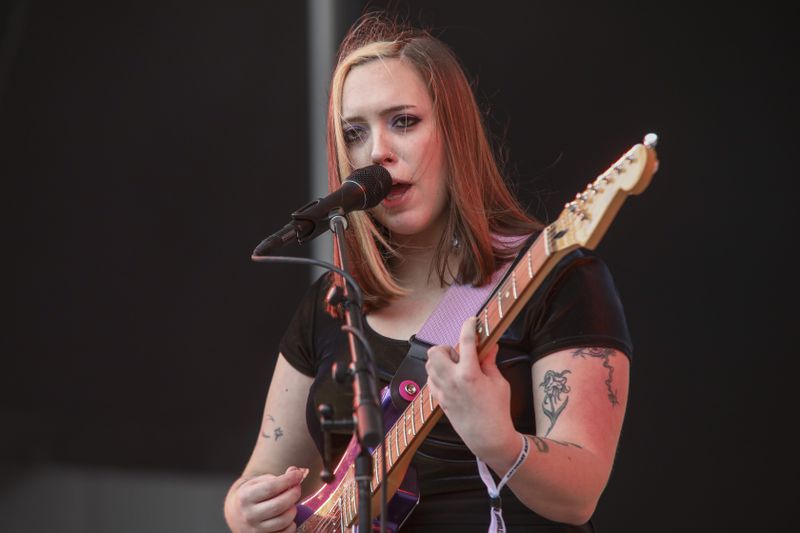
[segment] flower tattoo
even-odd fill
[[[550,426],[545,435],[546,436],[550,433],[560,415],[568,403],[569,397],[566,395],[570,392],[570,388],[567,384],[567,379],[566,374],[571,373],[568,369],[558,373],[549,369],[545,374],[544,380],[538,385],[544,389],[545,395],[542,405],[543,411],[550,421]],[[563,401],[562,394],[564,395]]]

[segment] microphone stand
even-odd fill
[[[373,362],[365,356],[361,345],[352,330],[363,331],[363,314],[359,303],[352,298],[346,281],[343,285],[345,329],[348,333],[348,342],[351,356],[354,397],[354,414],[356,421],[356,433],[361,449],[355,461],[355,476],[358,486],[358,503],[359,531],[365,533],[372,532],[371,502],[372,458],[368,448],[374,448],[381,442],[383,431],[382,414],[376,388]],[[349,272],[349,262],[344,244],[344,233],[348,222],[340,209],[330,217],[330,227],[334,237],[334,246],[338,253],[343,271]]]
[[[371,502],[372,458],[368,448],[375,448],[383,439],[383,427],[382,412],[377,392],[374,365],[371,356],[365,356],[364,351],[371,352],[363,334],[362,293],[354,278],[348,272],[349,262],[344,245],[344,232],[348,224],[341,207],[330,212],[329,227],[333,234],[334,245],[338,252],[342,268],[338,268],[330,263],[314,259],[268,255],[263,241],[251,255],[251,260],[258,263],[276,262],[309,264],[322,267],[341,277],[344,282],[338,294],[329,295],[329,303],[342,304],[346,324],[341,329],[348,332],[348,341],[352,367],[344,373],[334,369],[334,378],[336,382],[352,381],[354,394],[353,417],[343,420],[331,420],[332,408],[327,405],[321,405],[319,410],[324,439],[324,468],[321,478],[327,483],[333,481],[334,477],[330,470],[330,431],[355,431],[361,450],[355,461],[355,479],[358,485],[358,500],[359,532],[368,533],[372,532]],[[381,470],[381,512],[380,529],[382,533],[386,530],[387,477],[385,456],[380,462]],[[380,450],[385,453],[383,445]]]

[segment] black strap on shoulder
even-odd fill
[[[417,339],[415,335],[410,338],[410,349],[398,368],[390,384],[391,398],[394,405],[397,409],[403,410],[413,398],[428,379],[425,369],[425,364],[427,360],[427,351],[432,345]]]

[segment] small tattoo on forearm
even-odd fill
[[[274,438],[275,442],[281,437],[285,435],[281,427],[278,427],[272,430],[265,428],[263,429],[261,434],[264,438],[269,439]],[[266,413],[264,418],[270,422],[274,423],[275,421],[274,417]]]
[[[566,374],[571,373],[568,369],[558,373],[549,369],[545,374],[544,380],[538,385],[544,389],[545,396],[542,405],[543,411],[550,421],[550,426],[545,434],[546,437],[553,428],[558,418],[568,403],[570,388],[567,384],[567,379]],[[562,394],[564,395],[563,401]]]
[[[539,437],[535,436],[531,436],[531,438],[538,451],[541,453],[548,453],[549,449],[547,442],[543,439]]]
[[[605,381],[608,391],[608,398],[612,405],[615,406],[619,404],[617,394],[617,390],[612,387],[613,379],[614,369],[610,364],[610,357],[614,355],[614,350],[609,348],[579,348],[572,353],[573,357],[577,357],[579,356],[583,358],[590,357],[602,359],[604,368],[608,369],[608,377]]]
[[[280,427],[278,427],[272,432],[272,436],[271,436],[269,431],[266,430],[262,431],[262,436],[267,439],[274,437],[274,440],[277,441],[280,437],[284,436],[284,433]]]

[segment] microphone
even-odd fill
[[[392,180],[388,171],[380,165],[372,165],[355,170],[345,181],[340,188],[325,197],[312,201],[291,214],[292,221],[257,245],[252,254],[254,256],[263,256],[271,254],[294,239],[301,244],[314,238],[326,231],[333,212],[341,210],[340,214],[346,214],[351,211],[369,209],[379,204],[391,192]]]

